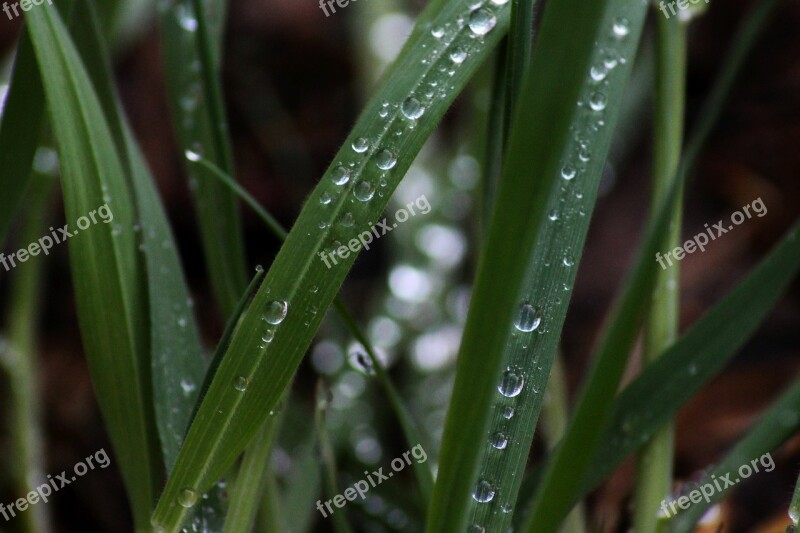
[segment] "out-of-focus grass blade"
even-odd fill
[[[172,532],[179,527],[186,510],[180,503],[186,490],[202,492],[209,488],[253,437],[258,427],[283,394],[357,254],[352,254],[328,268],[319,255],[354,239],[363,232],[366,236],[383,211],[391,194],[447,108],[507,28],[509,11],[507,5],[497,6],[489,2],[472,12],[459,0],[434,0],[422,13],[409,40],[319,185],[313,191],[236,333],[195,420],[154,515],[154,523]],[[240,377],[248,381],[247,391],[237,390],[233,385]]]
[[[198,153],[212,161],[227,173],[233,175],[233,162],[218,78],[220,28],[223,18],[225,2],[220,0],[206,2],[202,13],[195,10],[202,3],[191,0],[179,0],[174,2],[159,2],[159,13],[168,97],[174,126],[182,152]],[[244,251],[238,214],[234,196],[213,178],[195,168],[187,167],[194,196],[206,262],[214,292],[224,315],[229,317],[246,285]]]
[[[292,517],[292,522],[288,525],[290,533],[303,533],[308,532],[317,512],[314,508],[314,504],[320,492],[321,484],[321,475],[318,460],[318,456],[314,432],[310,430],[305,440],[298,448],[299,452],[292,454],[293,460],[293,472],[286,480],[286,486],[284,491],[283,504],[285,510],[284,515]]]
[[[334,308],[342,321],[354,337],[364,348],[369,358],[368,363],[374,371],[379,384],[383,389],[400,424],[409,447],[422,443],[420,432],[377,356],[373,347],[360,327],[343,302],[337,298],[334,302]],[[273,216],[251,195],[242,187],[217,167],[203,158],[199,158],[195,162],[203,167],[228,187],[247,204],[251,207],[272,233],[281,241],[285,241],[287,232]],[[419,486],[422,501],[426,503],[430,500],[430,496],[433,484],[433,475],[429,468],[420,466],[414,469]]]
[[[520,91],[487,241],[483,248],[457,365],[456,381],[443,436],[441,460],[427,531],[464,530],[469,525],[476,530],[505,531],[510,524],[557,343],[561,330],[604,164],[645,15],[646,5],[623,1],[589,2],[566,0],[547,4],[526,78]]]
[[[41,74],[60,157],[65,205],[68,219],[74,223],[79,217],[88,216],[106,204],[114,219],[112,224],[99,223],[90,226],[69,240],[76,301],[85,349],[98,401],[115,449],[115,455],[127,487],[137,528],[144,528],[157,490],[161,464],[152,410],[144,276],[137,254],[134,230],[135,211],[108,125],[80,57],[55,9],[43,7],[27,12],[27,19]]]
[[[0,245],[4,242],[11,223],[23,199],[30,181],[32,164],[38,143],[45,110],[43,88],[27,29],[22,31],[0,123],[0,168],[4,169],[0,175],[0,187],[4,191],[0,196]]]
[[[800,419],[797,415],[800,404],[800,383],[794,385],[785,392],[734,447],[723,460],[706,475],[707,480],[713,475],[719,476],[729,472],[734,472],[740,466],[776,449],[800,429]],[[669,531],[673,533],[688,533],[694,530],[694,526],[709,507],[724,497],[729,492],[725,486],[722,491],[715,491],[708,503],[704,500],[691,506],[688,510],[682,511],[669,520]]]

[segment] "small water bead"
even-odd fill
[[[498,386],[498,390],[504,397],[514,397],[520,394],[524,385],[524,376],[517,368],[508,368],[503,374],[499,385]]]
[[[185,328],[187,325],[187,319],[183,317],[180,317],[177,322],[178,322],[178,326],[181,328]]]
[[[463,63],[466,59],[468,55],[466,51],[461,47],[456,46],[451,52],[449,56],[450,60],[455,64],[459,64]]]
[[[234,383],[234,387],[237,391],[244,392],[247,388],[249,384],[249,379],[243,376],[237,377]]]
[[[556,210],[554,209],[548,213],[548,216],[549,220],[554,221],[558,220],[558,214]]]
[[[369,148],[369,142],[367,139],[362,137],[355,140],[352,144],[352,149],[357,153],[362,153],[366,152]]]
[[[444,32],[444,28],[440,27],[436,27],[431,30],[431,34],[434,38],[439,39],[444,36],[445,30]]]
[[[401,111],[404,116],[408,119],[415,120],[423,116],[425,111],[425,107],[420,103],[420,101],[413,97],[410,97],[405,100],[401,106]]]
[[[577,170],[571,165],[565,165],[561,171],[561,176],[563,179],[568,181],[573,179],[575,177]]]
[[[590,150],[585,146],[583,146],[580,150],[578,154],[578,156],[579,160],[583,162],[587,162],[590,160],[591,154]]]
[[[491,0],[491,3],[495,5],[500,6],[507,4],[509,0]]]
[[[508,443],[508,437],[502,433],[498,432],[492,435],[491,440],[491,444],[495,449],[502,450],[506,448]]]
[[[186,395],[190,394],[196,389],[196,385],[191,381],[186,379],[181,379],[180,384],[181,388]]]
[[[608,69],[612,69],[616,67],[619,62],[619,58],[617,54],[614,50],[608,50],[604,53],[603,62],[604,66]]]
[[[275,333],[275,329],[271,328],[270,328],[266,330],[265,331],[262,336],[262,341],[265,343],[270,343],[274,339]]]
[[[590,76],[593,80],[597,82],[601,81],[605,79],[608,73],[608,69],[603,64],[599,64],[591,67],[590,72]]]
[[[320,197],[320,204],[323,205],[328,205],[332,202],[332,197],[326,192],[324,192]]]
[[[330,225],[325,221],[320,221],[318,224],[319,229],[323,230],[327,228]]]
[[[511,505],[509,504],[505,504],[501,506],[501,511],[506,514],[511,513],[513,509]]]
[[[338,223],[344,227],[352,227],[354,224],[354,217],[352,213],[348,212],[343,215],[339,221],[340,222]]]
[[[483,36],[487,34],[495,27],[497,20],[495,16],[491,10],[485,8],[481,8],[471,13],[469,20],[469,27],[473,34],[477,36]]]
[[[188,488],[184,488],[180,493],[178,497],[178,503],[183,507],[188,509],[195,505],[197,501],[197,493],[195,490]]]
[[[514,417],[515,412],[513,407],[508,406],[503,409],[502,416],[506,419],[510,419]]]
[[[467,533],[486,533],[486,531],[484,527],[478,524],[471,524],[467,529]]]
[[[530,332],[536,330],[539,326],[541,322],[541,315],[538,309],[537,309],[528,302],[524,302],[519,306],[514,323],[517,330],[524,332]]]
[[[332,171],[331,178],[334,184],[339,185],[344,185],[349,181],[351,174],[350,170],[342,166],[338,166]]]
[[[190,161],[195,162],[199,161],[202,157],[200,154],[192,150],[186,149],[185,154],[186,159]]]
[[[191,32],[195,32],[198,26],[198,22],[191,8],[184,5],[179,5],[175,12],[181,27],[185,30]]]
[[[606,108],[607,103],[607,99],[606,95],[601,92],[594,92],[589,99],[589,104],[592,110],[597,111],[601,111]]]
[[[367,181],[360,181],[355,187],[353,191],[355,197],[362,202],[366,202],[370,200],[374,197],[375,192],[375,188],[373,184]]]
[[[395,166],[397,162],[396,155],[388,149],[382,149],[376,156],[376,164],[380,170],[390,170]]]
[[[612,28],[613,32],[616,37],[620,38],[624,37],[628,35],[630,31],[630,24],[629,20],[623,17],[620,17],[615,20]]]
[[[472,496],[474,500],[480,503],[485,503],[489,502],[494,498],[496,491],[492,484],[484,479],[478,481]]]
[[[271,324],[276,325],[280,324],[286,317],[288,312],[288,304],[284,301],[276,300],[267,304],[263,317],[265,321]]]
[[[484,0],[467,0],[467,4],[469,9],[471,10],[475,10],[479,8],[482,4]]]

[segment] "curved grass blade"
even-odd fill
[[[627,2],[584,2],[568,0],[546,6],[529,70],[516,109],[488,239],[483,249],[458,362],[456,380],[440,455],[442,459],[427,531],[440,531],[447,528],[503,531],[509,527],[542,402],[542,398],[564,319],[571,290],[622,97],[639,38],[646,6]],[[589,74],[593,69],[605,69],[599,81]]]
[[[225,3],[221,1],[208,2],[204,9],[199,9],[200,3],[192,0],[159,3],[159,21],[162,37],[166,82],[172,118],[182,152],[202,154],[233,176],[233,160],[217,73],[219,66],[219,37]],[[245,286],[245,258],[238,212],[234,196],[211,177],[187,167],[193,192],[206,262],[214,292],[224,316],[230,316]]]
[[[800,269],[800,223],[797,223],[749,276],[701,319],[669,349],[646,369],[615,400],[612,418],[603,435],[602,445],[592,459],[592,466],[583,483],[581,494],[589,491],[670,419],[678,409],[723,368],[727,362],[755,331]]]
[[[334,302],[334,308],[345,326],[359,343],[363,346],[369,357],[369,363],[374,372],[379,384],[383,389],[400,424],[409,447],[422,443],[420,432],[378,358],[373,347],[360,327],[343,302],[338,297]],[[199,158],[194,162],[204,167],[228,187],[249,206],[250,206],[273,234],[279,239],[284,242],[288,234],[276,219],[251,195],[230,177],[226,175],[217,167],[203,158]],[[429,502],[433,484],[433,475],[429,468],[418,467],[414,469],[419,486],[422,502]]]
[[[0,197],[0,245],[4,242],[11,223],[24,197],[31,178],[31,168],[38,142],[45,112],[44,94],[36,60],[27,29],[22,32],[17,50],[7,96],[4,105],[0,122],[0,167],[3,171],[0,175],[0,183],[3,193]]]
[[[781,396],[726,456],[709,474],[718,476],[729,472],[733,472],[741,465],[748,464],[751,460],[776,449],[797,433],[800,428],[800,419],[797,414],[800,403],[800,383],[794,385],[785,392]],[[719,501],[728,493],[727,486],[721,491],[715,491],[708,503],[704,500],[692,505],[689,509],[674,516],[668,523],[668,530],[672,533],[689,533],[694,530],[694,526],[710,506]],[[797,495],[796,491],[793,503]]]
[[[30,32],[39,65],[47,65],[40,70],[62,165],[62,184],[67,215],[74,222],[107,204],[115,224],[95,224],[69,240],[73,276],[79,319],[90,372],[129,495],[137,528],[145,528],[160,476],[160,458],[150,396],[149,350],[146,329],[147,319],[144,297],[144,274],[138,261],[134,231],[135,211],[124,178],[124,171],[112,141],[111,133],[83,64],[55,9],[42,8],[27,12]]]
[[[180,505],[179,496],[187,489],[203,493],[218,478],[253,437],[259,423],[282,396],[333,299],[357,255],[352,254],[327,268],[321,255],[368,232],[381,215],[392,192],[442,115],[508,26],[508,7],[488,3],[471,14],[460,0],[435,0],[424,10],[408,42],[324,177],[312,194],[274,262],[250,309],[246,312],[196,418],[154,515],[154,523],[172,532],[178,528],[187,510]],[[249,379],[248,392],[242,393],[231,386],[239,378]],[[262,339],[266,334],[272,341],[265,344]],[[432,28],[442,28],[444,33],[432,32]]]

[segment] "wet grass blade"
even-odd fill
[[[311,195],[231,341],[231,345],[200,408],[154,515],[154,522],[169,531],[178,529],[186,512],[179,497],[188,490],[202,493],[210,487],[254,436],[259,424],[282,396],[357,255],[352,254],[328,268],[319,255],[370,230],[385,208],[390,196],[441,117],[485,57],[507,29],[509,6],[486,6],[471,14],[459,0],[434,0],[421,15],[410,38],[329,169]],[[242,377],[249,383],[245,392],[234,389],[233,384]]]
[[[18,45],[9,87],[0,122],[0,168],[4,169],[0,175],[0,187],[4,191],[0,198],[0,245],[4,242],[11,223],[24,197],[30,181],[32,164],[39,140],[45,112],[44,94],[36,60],[27,29],[24,29]]]
[[[70,239],[69,244],[76,300],[83,341],[98,401],[114,446],[115,455],[127,487],[137,527],[144,528],[159,484],[161,462],[152,410],[144,278],[137,254],[134,230],[135,210],[124,177],[124,170],[112,141],[112,135],[86,71],[55,9],[37,9],[28,12],[27,19],[38,62],[48,67],[40,69],[61,162],[63,192],[68,219],[73,222],[106,204],[113,214],[113,224],[96,224]]]
[[[601,439],[602,445],[592,459],[592,465],[579,494],[585,494],[673,417],[677,410],[705,384],[716,375],[750,337],[800,270],[800,223],[798,223],[748,277],[705,315],[669,349],[646,369],[615,399],[612,418]],[[577,499],[570,494],[571,501]]]
[[[800,419],[797,415],[800,404],[800,384],[795,384],[785,392],[780,397],[748,432],[746,436],[739,441],[723,460],[707,474],[706,479],[713,475],[719,476],[737,470],[740,465],[748,464],[752,460],[775,450],[800,430]],[[724,498],[729,492],[726,487],[721,491],[715,491],[708,503],[704,500],[692,505],[689,509],[674,516],[668,523],[668,530],[672,533],[690,533],[709,507]],[[796,490],[793,503],[798,495]]]
[[[201,2],[193,0],[180,0],[175,2],[163,2],[159,17],[163,47],[166,81],[172,119],[182,153],[187,151],[202,154],[230,175],[234,175],[232,154],[218,76],[219,62],[219,33],[224,11],[224,1],[207,2],[204,9],[199,9]],[[214,292],[225,317],[230,315],[246,285],[245,272],[245,258],[238,212],[235,199],[229,191],[210,176],[187,167],[193,192],[206,262]]]
[[[488,238],[483,248],[457,365],[456,382],[445,427],[440,464],[427,531],[464,530],[469,526],[502,532],[510,525],[552,361],[561,330],[604,164],[644,18],[646,5],[627,2],[585,2],[569,0],[550,3],[546,6],[530,66],[516,109]]]

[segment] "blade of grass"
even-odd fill
[[[679,17],[663,18],[659,12],[656,16],[656,73],[654,107],[653,183],[651,209],[652,215],[669,192],[675,179],[680,162],[684,123],[686,60],[686,22]],[[638,459],[633,518],[634,531],[645,533],[657,533],[657,517],[650,511],[671,491],[673,456],[673,426],[666,426],[657,432],[643,449]],[[643,327],[643,364],[649,364],[661,355],[678,337],[680,310],[679,302],[680,272],[679,263],[670,268],[658,271],[650,305]],[[665,249],[672,250],[680,244],[683,193],[679,192],[674,200]]]
[[[378,358],[373,346],[343,302],[338,297],[334,302],[334,309],[345,326],[353,336],[364,348],[368,355],[370,364],[381,387],[386,395],[402,429],[408,445],[412,447],[422,442],[420,432]],[[251,208],[273,234],[283,242],[288,234],[276,219],[250,194],[230,177],[212,163],[202,158],[197,158],[194,162],[198,165],[203,166],[210,174],[215,176],[229,188]],[[433,484],[433,475],[429,468],[421,467],[414,469],[423,503],[430,501],[430,496]]]
[[[567,305],[609,145],[645,15],[645,6],[618,2],[583,2],[570,0],[546,5],[529,69],[516,109],[487,243],[483,248],[458,361],[455,387],[445,427],[440,466],[427,530],[482,528],[491,531],[504,531],[509,527],[542,402],[542,397],[566,313]],[[594,67],[605,68],[602,79],[590,75]]]
[[[143,294],[143,273],[138,262],[134,232],[135,214],[129,191],[124,181],[124,170],[111,140],[112,135],[80,57],[56,11],[52,9],[36,9],[25,14],[39,65],[47,65],[40,70],[60,156],[65,205],[68,217],[74,221],[107,203],[116,224],[95,225],[69,241],[76,300],[84,345],[97,396],[129,494],[137,528],[145,528],[159,480],[160,461],[150,395],[149,352],[145,328],[147,322]]]
[[[172,118],[181,151],[202,154],[222,168],[230,175],[234,175],[232,154],[219,82],[217,75],[219,67],[219,28],[210,28],[212,12],[221,14],[224,10],[224,1],[209,2],[204,10],[196,0],[181,0],[176,2],[164,2],[159,17],[162,39],[167,89]],[[230,316],[246,286],[244,250],[238,213],[233,195],[212,178],[187,168],[194,194],[198,222],[200,227],[205,259],[216,298],[224,316]],[[217,24],[222,24],[220,15]]]
[[[508,6],[487,6],[470,14],[459,0],[434,0],[422,13],[409,40],[319,185],[312,193],[236,333],[188,435],[187,440],[154,515],[154,523],[172,532],[178,528],[187,510],[179,504],[179,495],[186,489],[202,493],[222,474],[253,436],[258,424],[283,394],[357,254],[352,254],[327,268],[320,255],[368,230],[381,215],[391,194],[443,114],[508,26]],[[239,377],[249,380],[248,392],[242,393],[231,386]],[[437,38],[430,29],[441,26],[446,31]],[[368,145],[367,151],[360,149],[362,137]],[[273,340],[265,344],[262,339],[266,335]]]
[[[734,447],[721,462],[706,475],[706,479],[713,475],[718,475],[735,471],[740,465],[747,464],[754,458],[775,450],[800,430],[800,419],[797,414],[800,403],[800,382],[790,387],[781,396]],[[702,517],[709,507],[724,498],[729,492],[725,486],[722,491],[715,491],[708,503],[704,500],[692,505],[689,509],[674,516],[669,520],[668,529],[671,533],[688,533],[694,530],[694,526]],[[797,495],[795,491],[794,503]]]
[[[38,261],[18,268],[14,276],[6,326],[9,332],[6,341],[0,342],[0,365],[8,373],[10,398],[6,405],[10,421],[10,448],[7,456],[14,459],[9,464],[16,494],[21,495],[27,494],[31,487],[46,483],[44,449],[40,396],[38,387],[36,327],[41,306],[41,296],[43,281],[43,261]],[[52,176],[35,176],[27,195],[24,225],[19,237],[19,244],[35,243],[41,235],[46,232],[49,202],[52,196],[54,181]],[[51,531],[51,522],[46,506],[37,506],[20,516],[23,530],[30,533],[46,533]]]

